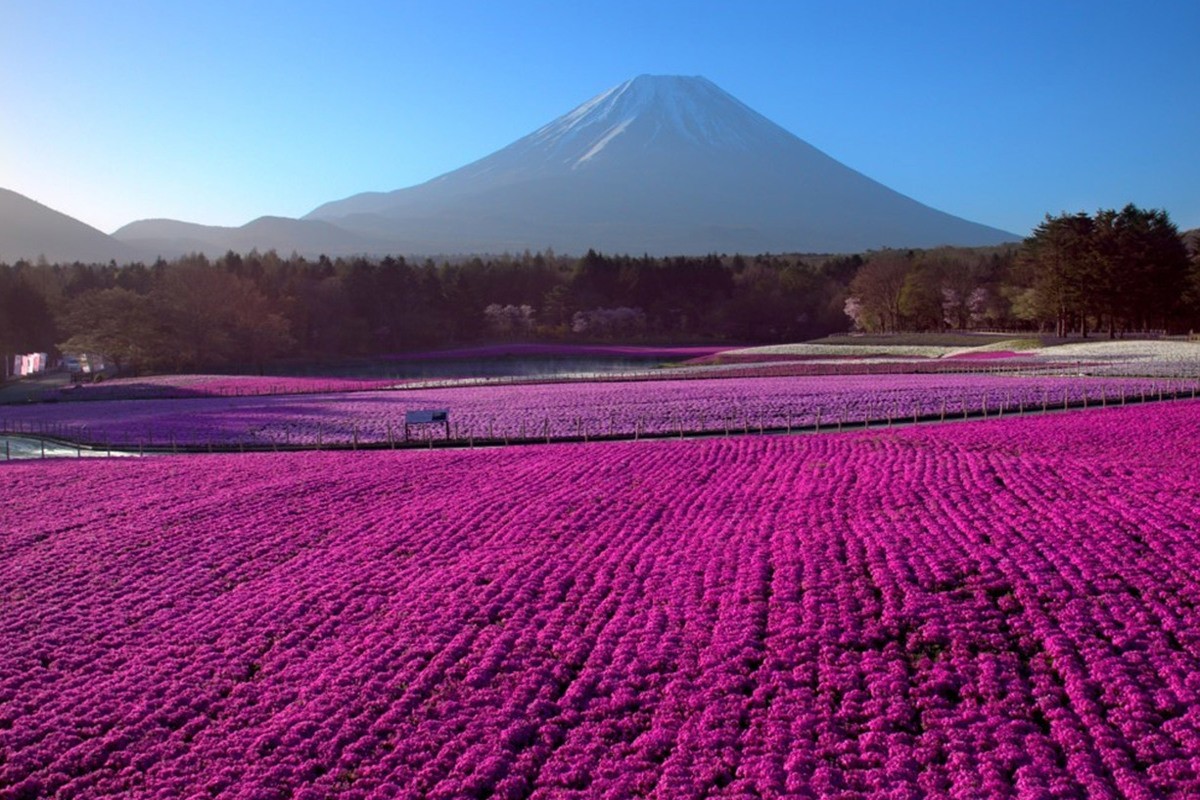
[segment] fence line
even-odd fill
[[[80,458],[86,452],[171,453],[386,449],[483,446],[767,434],[814,433],[955,420],[999,418],[1006,416],[1196,398],[1200,392],[1200,381],[1149,382],[1138,386],[1081,383],[1063,388],[1061,396],[1045,387],[1030,387],[1026,391],[942,393],[916,398],[897,392],[873,394],[860,404],[777,405],[769,408],[752,403],[717,415],[709,409],[677,408],[657,413],[623,414],[611,407],[599,415],[524,415],[519,421],[492,416],[453,421],[446,429],[413,425],[411,435],[401,440],[394,431],[403,430],[402,417],[386,418],[365,429],[360,420],[347,420],[341,431],[320,423],[306,435],[290,422],[264,436],[262,430],[246,429],[245,435],[196,437],[183,442],[174,432],[164,433],[149,427],[127,436],[91,431],[85,426],[0,419],[0,434],[37,440],[58,448],[72,448]],[[6,445],[5,461],[12,458]]]

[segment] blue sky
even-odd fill
[[[1024,235],[1050,213],[1136,205],[1166,209],[1181,228],[1200,227],[1200,2],[886,2],[606,3],[520,2],[172,2],[0,0],[0,184],[109,232],[137,218],[164,217],[235,226],[262,215],[301,216],[323,202],[368,190],[390,190],[421,182],[495,151],[613,85],[641,73],[703,75],[751,107],[852,168],[938,209]]]

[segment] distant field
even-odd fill
[[[514,358],[534,356],[547,356],[568,358],[586,356],[628,357],[651,359],[677,359],[698,357],[732,349],[731,346],[709,345],[650,346],[646,345],[594,345],[539,343],[511,343],[429,351],[396,355],[393,360],[435,360],[457,358],[466,359],[491,358]]]
[[[1200,402],[1183,402],[1053,416],[802,438],[737,437],[699,442],[615,443],[448,452],[264,454],[5,465],[0,471],[0,644],[0,791],[7,797],[634,797],[830,797],[1183,797],[1200,795],[1195,756],[1200,750],[1200,454]]]
[[[947,332],[884,334],[841,334],[813,340],[808,344],[833,345],[870,346],[953,347],[974,347],[1023,337],[1008,333],[991,334],[985,333]],[[1031,335],[1024,338],[1038,339],[1036,335]]]
[[[169,375],[110,379],[99,383],[83,383],[45,392],[41,399],[52,401],[85,401],[104,400],[171,399],[205,397],[233,397],[364,391],[397,386],[402,381],[382,379],[224,375],[201,375]]]

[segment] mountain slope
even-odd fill
[[[119,241],[86,224],[13,191],[0,188],[0,262],[11,263],[23,259],[31,261],[43,257],[50,262],[106,262],[114,260],[121,264],[142,259],[142,254],[137,249]]]
[[[421,185],[388,193],[366,193],[323,205],[305,217],[377,237],[417,244],[420,250],[446,252],[497,251],[549,247],[578,253],[591,247],[610,251],[668,253],[795,251],[847,252],[886,246],[988,245],[1019,237],[939,212],[892,190],[843,165],[753,111],[705,79],[670,76],[641,76],[606,92],[494,154]]]

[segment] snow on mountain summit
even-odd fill
[[[595,157],[620,136],[635,139],[639,148],[676,147],[685,144],[707,148],[744,150],[791,135],[737,100],[703,77],[642,75],[601,93],[517,143],[546,150],[559,156],[559,160],[579,166]]]

